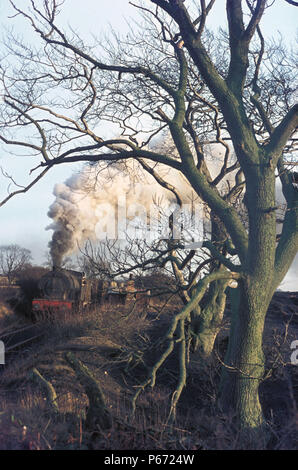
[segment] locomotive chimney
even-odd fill
[[[62,269],[61,266],[57,265],[58,264],[53,264],[52,267],[52,271],[58,271]]]

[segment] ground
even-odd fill
[[[178,362],[175,354],[168,360],[158,374],[156,385],[153,389],[147,389],[138,397],[136,412],[133,418],[131,401],[137,387],[147,376],[147,366],[151,365],[165,345],[155,343],[166,329],[170,319],[179,306],[175,298],[170,303],[158,302],[148,308],[137,306],[120,307],[114,306],[98,307],[86,312],[72,316],[66,315],[34,326],[43,334],[30,344],[9,353],[6,358],[6,364],[0,366],[0,449],[175,449],[182,450],[237,449],[240,445],[232,416],[222,416],[217,407],[216,392],[227,342],[230,317],[227,309],[221,332],[216,342],[215,353],[211,360],[202,364],[198,353],[191,353],[187,379],[187,386],[182,394],[175,423],[172,427],[167,420],[171,395],[177,383]],[[271,431],[271,438],[266,448],[277,449],[292,449],[297,447],[297,388],[298,366],[290,364],[291,342],[298,338],[298,293],[288,293],[276,292],[268,312],[264,340],[264,348],[267,360],[266,369],[266,378],[260,387],[261,400]],[[92,430],[86,426],[86,412],[89,405],[88,394],[66,359],[66,352],[72,352],[94,375],[103,393],[107,409],[113,422],[109,429],[102,429],[99,422]],[[2,303],[0,314],[0,331],[28,326],[31,322]],[[32,377],[33,368],[37,369],[44,379],[53,386],[56,393],[59,413],[54,413],[48,402],[45,388]]]

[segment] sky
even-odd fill
[[[52,222],[47,215],[49,207],[54,200],[53,190],[55,183],[62,183],[71,175],[81,169],[80,163],[71,165],[61,165],[53,169],[35,186],[28,193],[16,196],[0,209],[0,245],[14,243],[31,250],[34,263],[39,264],[44,262],[52,232],[45,228]],[[126,0],[66,0],[59,18],[60,25],[69,24],[81,34],[83,38],[92,40],[92,35],[108,33],[110,27],[124,34],[128,29],[129,20],[138,18],[138,11]],[[281,33],[287,42],[294,44],[295,40],[297,19],[297,11],[284,0],[277,0],[262,20],[262,27],[264,34],[274,37]],[[11,157],[0,145],[0,165],[8,172],[13,175],[20,184],[29,177],[29,171],[32,167],[32,162],[21,158]],[[0,21],[1,29],[14,27],[15,31],[25,37],[31,34],[30,27],[18,18],[10,18],[12,11],[8,0],[0,0]],[[206,25],[213,28],[224,27],[224,0],[217,0]],[[286,290],[297,290],[298,266],[298,256],[295,263],[280,288]],[[0,176],[0,200],[7,194],[8,180]],[[30,0],[16,0],[17,4],[21,5]],[[186,4],[192,1],[186,0]]]

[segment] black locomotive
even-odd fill
[[[56,312],[72,312],[84,310],[93,304],[120,304],[125,305],[135,301],[148,300],[149,291],[141,293],[136,291],[134,280],[130,279],[125,281],[110,281],[94,279],[87,279],[84,273],[76,271],[59,268],[52,268],[54,269],[40,278],[38,286],[39,294],[32,302],[32,311],[34,316]]]
[[[87,280],[84,273],[76,271],[57,268],[56,268],[42,276],[38,284],[39,294],[38,298],[33,298],[32,305],[33,312],[45,312],[58,310],[69,311],[84,308],[92,302],[92,282]]]

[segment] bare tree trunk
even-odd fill
[[[259,387],[264,375],[264,355],[262,347],[262,343],[265,319],[270,300],[270,296],[265,294],[262,286],[257,287],[257,283],[241,283],[238,305],[233,305],[232,322],[229,343],[221,378],[220,391],[220,405],[225,412],[236,414],[241,425],[243,431],[250,430],[252,436],[259,438],[260,435],[259,430],[263,434],[265,423],[261,405],[259,398]]]
[[[215,282],[210,285],[206,300],[202,308],[200,316],[197,319],[195,348],[201,352],[203,358],[206,359],[210,357],[213,351],[215,341],[221,327],[226,304],[226,296],[225,291],[227,284],[227,280],[221,280]]]
[[[201,311],[196,320],[195,330],[196,334],[196,340],[195,347],[200,350],[203,357],[205,359],[209,358],[213,351],[215,340],[219,332],[221,327],[226,304],[226,296],[225,291],[229,280],[219,280],[210,284],[208,291],[200,303]],[[223,247],[224,241],[228,238],[224,226],[216,215],[211,213],[211,239],[221,254],[225,255],[226,253]],[[218,261],[213,261],[210,267],[212,272],[227,269]]]
[[[275,261],[276,229],[274,182],[274,173],[267,168],[258,174],[247,176],[255,179],[246,193],[246,202],[249,214],[250,239],[246,262],[246,271],[239,284],[239,298],[238,305],[233,306],[232,322],[228,349],[220,387],[220,401],[224,410],[236,412],[243,430],[248,429],[254,432],[264,428],[264,419],[259,398],[259,385],[263,378],[265,360],[262,346],[263,340],[264,325],[267,311],[276,286],[274,265]]]

